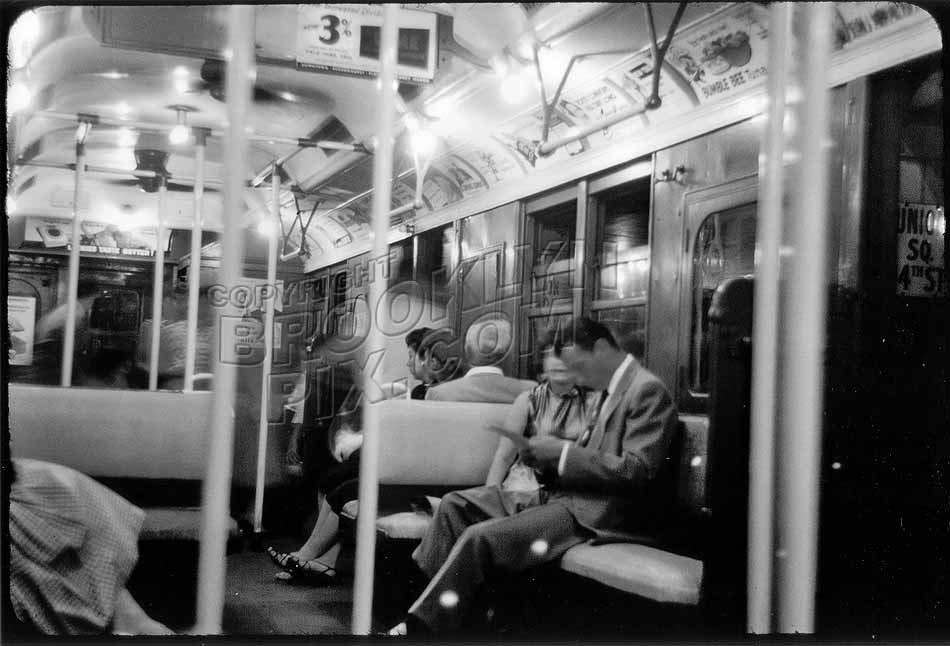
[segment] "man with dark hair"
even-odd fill
[[[558,559],[571,547],[593,537],[617,534],[616,530],[648,526],[661,511],[664,462],[678,422],[674,403],[661,381],[620,348],[608,329],[602,324],[583,317],[555,337],[553,352],[578,376],[578,382],[602,393],[585,430],[574,441],[547,434],[530,437],[520,451],[523,462],[538,471],[544,487],[530,494],[523,491],[505,491],[497,487],[480,487],[450,494],[443,499],[413,558],[431,582],[411,607],[406,622],[391,629],[391,634],[430,630],[443,631],[459,628],[474,593],[492,567],[515,572]]]
[[[492,314],[482,317],[471,324],[466,331],[464,343],[465,358],[470,368],[463,377],[442,383],[429,389],[426,395],[426,400],[500,403],[511,403],[522,393],[536,386],[536,382],[506,376],[499,365],[510,352],[512,343],[512,332],[510,321]],[[432,352],[438,347],[434,343]]]
[[[427,390],[432,381],[431,376],[426,365],[426,354],[425,349],[420,347],[424,339],[432,331],[429,327],[416,328],[408,333],[405,340],[408,350],[407,368],[412,376],[421,381],[411,391],[410,395],[411,399],[424,399]]]

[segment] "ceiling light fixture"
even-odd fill
[[[81,145],[84,144],[87,137],[91,129],[91,124],[87,121],[81,121],[77,127],[76,134],[76,139],[77,143]]]
[[[132,148],[136,143],[138,138],[136,132],[127,127],[118,128],[117,135],[117,143],[120,148]]]
[[[180,145],[186,143],[190,137],[190,130],[187,125],[187,112],[181,109],[177,109],[178,124],[168,134],[169,142],[175,145]]]
[[[437,139],[433,133],[423,129],[418,129],[411,134],[411,144],[416,155],[423,157],[429,157],[434,151],[437,144]]]
[[[535,48],[537,47],[537,42],[533,34],[529,33],[524,35],[517,43],[516,50],[519,56],[523,59],[527,61],[533,60]]]
[[[524,99],[525,95],[525,80],[523,74],[515,73],[510,71],[501,81],[501,95],[504,101],[510,104],[517,103]]]
[[[506,53],[502,53],[491,58],[489,62],[496,75],[503,79],[507,75],[510,69],[510,62]]]
[[[262,219],[256,226],[256,231],[261,235],[265,237],[271,237],[275,235],[277,231],[277,227],[273,221],[269,219]]]

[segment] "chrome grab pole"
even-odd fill
[[[66,327],[64,331],[62,364],[61,369],[61,386],[66,387],[71,386],[74,353],[75,349],[76,316],[78,307],[78,286],[80,255],[81,229],[80,202],[81,191],[84,177],[85,135],[77,137],[76,150],[76,165],[74,179],[72,238],[69,260]]]
[[[279,201],[280,179],[275,162],[272,178],[273,201],[271,207],[271,213],[274,229],[268,232],[268,259],[266,292],[273,289],[271,297],[262,299],[262,307],[264,311],[264,335],[265,353],[263,361],[260,406],[258,447],[254,507],[254,533],[259,535],[262,531],[263,497],[264,496],[270,396],[271,367],[273,352],[274,312],[278,295],[276,283],[277,247],[277,233],[280,229],[280,206]]]
[[[72,120],[79,118],[88,119],[90,123],[104,126],[133,128],[143,131],[166,133],[173,128],[175,124],[118,119],[105,116],[90,114],[78,114],[48,110],[37,111],[34,115],[53,119]],[[294,138],[257,133],[252,134],[246,133],[245,140],[272,144],[284,144],[297,146],[301,148],[319,148],[327,150],[356,152],[364,155],[368,152],[361,143],[347,143],[324,140],[317,140],[306,138]],[[212,129],[207,133],[215,137],[227,137],[227,131]]]
[[[832,5],[825,3],[806,3],[795,7],[803,19],[794,24],[802,29],[800,44],[804,64],[796,70],[802,90],[802,100],[794,105],[797,125],[791,130],[793,145],[789,151],[793,181],[789,184],[790,212],[786,229],[788,242],[787,269],[783,267],[782,317],[784,322],[779,349],[783,371],[779,396],[779,432],[777,436],[776,569],[777,630],[784,633],[814,633],[818,538],[818,513],[824,372],[823,368],[828,290],[828,168],[829,122],[828,63],[831,52]]]
[[[201,261],[202,215],[204,184],[204,168],[206,145],[206,134],[199,131],[196,133],[195,162],[194,211],[191,236],[190,253],[190,265],[188,277],[188,298],[186,352],[184,386],[186,392],[192,392],[195,368]]]
[[[393,147],[392,136],[395,105],[393,83],[396,77],[396,57],[398,5],[384,4],[380,51],[380,93],[376,136],[379,143],[374,157],[373,230],[374,239],[370,270],[376,274],[370,282],[369,303],[369,331],[366,349],[367,355],[384,347],[380,326],[375,323],[374,315],[383,295],[385,283],[381,276],[380,260],[388,257],[389,218],[393,162],[392,157]],[[352,634],[368,634],[371,629],[375,547],[375,526],[377,510],[378,484],[379,421],[377,407],[370,405],[369,394],[375,392],[372,374],[364,374],[363,401],[364,411],[363,441],[360,460],[359,492]]]
[[[207,468],[202,495],[201,540],[198,577],[197,623],[194,631],[201,634],[220,634],[224,603],[226,566],[225,552],[229,525],[229,491],[231,478],[233,446],[233,408],[236,390],[236,365],[218,360],[215,365],[214,388]],[[224,142],[225,173],[224,208],[223,213],[226,220],[222,236],[222,282],[228,290],[237,285],[240,278],[243,249],[243,224],[237,217],[244,210],[243,197],[247,151],[244,131],[251,97],[251,70],[254,16],[254,6],[237,5],[228,7],[228,38],[231,57],[227,66],[226,83],[228,134]],[[219,343],[225,341],[225,317],[218,315],[217,336]]]
[[[792,4],[776,3],[770,9],[767,119],[761,146],[762,152],[759,173],[759,211],[757,227],[754,303],[750,445],[750,477],[748,517],[747,632],[755,634],[772,632],[772,577],[774,502],[776,403],[776,377],[779,310],[779,253],[782,234],[783,208],[783,125],[785,121],[787,70],[790,55]]]
[[[157,390],[159,364],[160,339],[162,315],[164,276],[164,251],[162,245],[162,238],[164,234],[164,225],[163,221],[165,208],[167,201],[167,179],[163,176],[159,177],[158,203],[158,211],[156,221],[156,242],[153,268],[152,313],[152,320],[149,362],[149,391]]]

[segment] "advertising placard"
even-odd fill
[[[152,227],[121,227],[115,224],[86,220],[81,223],[80,249],[81,253],[115,255],[133,257],[154,257],[156,246],[156,229]],[[72,223],[68,220],[46,218],[27,218],[24,238],[25,242],[41,242],[45,248],[58,248],[68,251],[71,247]],[[171,235],[171,229],[165,229],[161,247],[164,253],[168,251]]]
[[[298,8],[296,54],[297,68],[307,70],[340,73],[361,76],[377,76],[380,69],[379,55],[383,9],[382,4],[300,4]],[[399,9],[397,60],[397,79],[414,83],[430,83],[434,78],[437,55],[437,15],[431,12]]]
[[[666,61],[686,78],[701,103],[717,101],[744,90],[755,84],[764,83],[767,75],[768,8],[748,3],[735,6],[724,11],[714,19],[677,34],[667,54]]]
[[[934,204],[906,203],[900,207],[897,224],[897,294],[901,296],[933,297],[945,295],[946,290],[945,259],[945,238],[946,222],[943,207]]]
[[[35,333],[36,300],[34,297],[8,296],[8,311],[7,320],[11,344],[9,351],[9,365],[23,366],[32,364]]]

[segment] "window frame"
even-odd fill
[[[707,217],[715,213],[725,211],[751,203],[756,205],[756,221],[758,221],[758,175],[750,175],[731,181],[685,193],[683,200],[683,249],[680,267],[680,304],[678,317],[676,374],[679,409],[683,412],[705,414],[709,397],[708,393],[694,391],[691,387],[691,377],[693,305],[693,257],[696,240],[700,228]],[[757,242],[753,258],[758,257]]]

